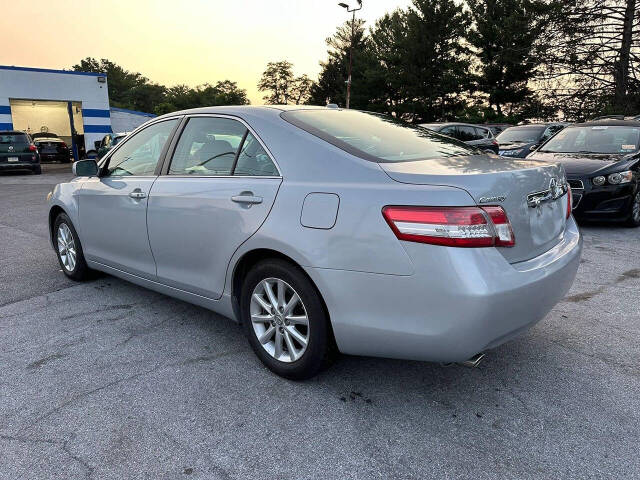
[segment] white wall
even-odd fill
[[[80,102],[83,113],[83,118],[85,137],[85,146],[87,150],[92,149],[95,140],[100,140],[106,132],[111,131],[111,123],[109,113],[108,87],[106,81],[102,83],[98,81],[99,76],[95,74],[86,74],[40,69],[0,66],[0,125],[5,127],[13,123],[10,111],[10,99],[45,100],[70,101]],[[76,129],[81,133],[81,129],[76,125]]]
[[[155,116],[153,115],[138,113],[112,108],[110,113],[112,129],[114,133],[125,132],[130,132]]]

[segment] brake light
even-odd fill
[[[61,142],[61,145],[63,148],[67,148],[67,144],[65,142]]]
[[[385,206],[382,211],[384,217],[398,239],[415,242],[457,247],[476,247],[509,246],[515,245],[515,240],[511,226],[504,210],[500,207],[431,207],[409,206]]]
[[[30,144],[29,147],[29,151],[36,151],[37,149],[35,145],[34,144]]]
[[[568,194],[567,201],[567,207],[566,218],[568,219],[570,216],[572,212],[572,193],[570,185],[567,185],[568,190],[567,191],[567,196]]]

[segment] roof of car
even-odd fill
[[[603,119],[584,122],[579,124],[571,125],[580,127],[583,126],[619,126],[640,127],[640,121],[636,120],[625,120],[610,118],[603,118]]]
[[[468,123],[460,122],[431,122],[429,123],[421,123],[417,125],[422,126],[443,126],[441,127],[450,126],[467,126],[484,128],[488,128],[488,126],[486,125],[480,125]]]
[[[217,113],[235,115],[249,114],[269,116],[278,115],[283,111],[300,110],[311,110],[313,109],[326,110],[328,107],[320,106],[294,105],[262,105],[258,106],[248,105],[240,105],[234,106],[231,105],[227,106],[219,106],[205,107],[183,110],[170,113],[157,118],[163,118],[177,115],[194,114],[213,114]]]

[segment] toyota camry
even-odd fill
[[[335,353],[460,363],[515,337],[542,319],[570,288],[578,267],[583,242],[571,213],[571,197],[562,165],[527,160],[514,160],[481,153],[449,137],[375,114],[330,107],[208,107],[160,116],[138,128],[99,161],[85,160],[73,164],[74,180],[56,186],[49,196],[49,236],[65,276],[84,281],[94,269],[202,306],[240,322],[253,350],[264,364],[279,375],[295,379],[309,378],[326,366]]]

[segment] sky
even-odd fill
[[[168,86],[183,84],[191,86],[228,79],[237,82],[240,87],[246,89],[252,104],[261,104],[263,93],[257,91],[256,85],[268,61],[288,60],[293,63],[296,76],[305,73],[315,80],[320,70],[319,61],[326,59],[326,40],[350,15],[333,0],[72,0],[13,2],[7,1],[2,7],[2,34],[4,48],[0,49],[0,65],[9,65],[58,69],[69,68],[84,57],[106,58],[132,71],[138,71],[153,81]],[[356,14],[370,26],[385,13],[410,4],[410,0],[363,0],[363,8]],[[341,0],[356,6],[355,0]],[[28,19],[24,21],[7,21],[18,18]]]

